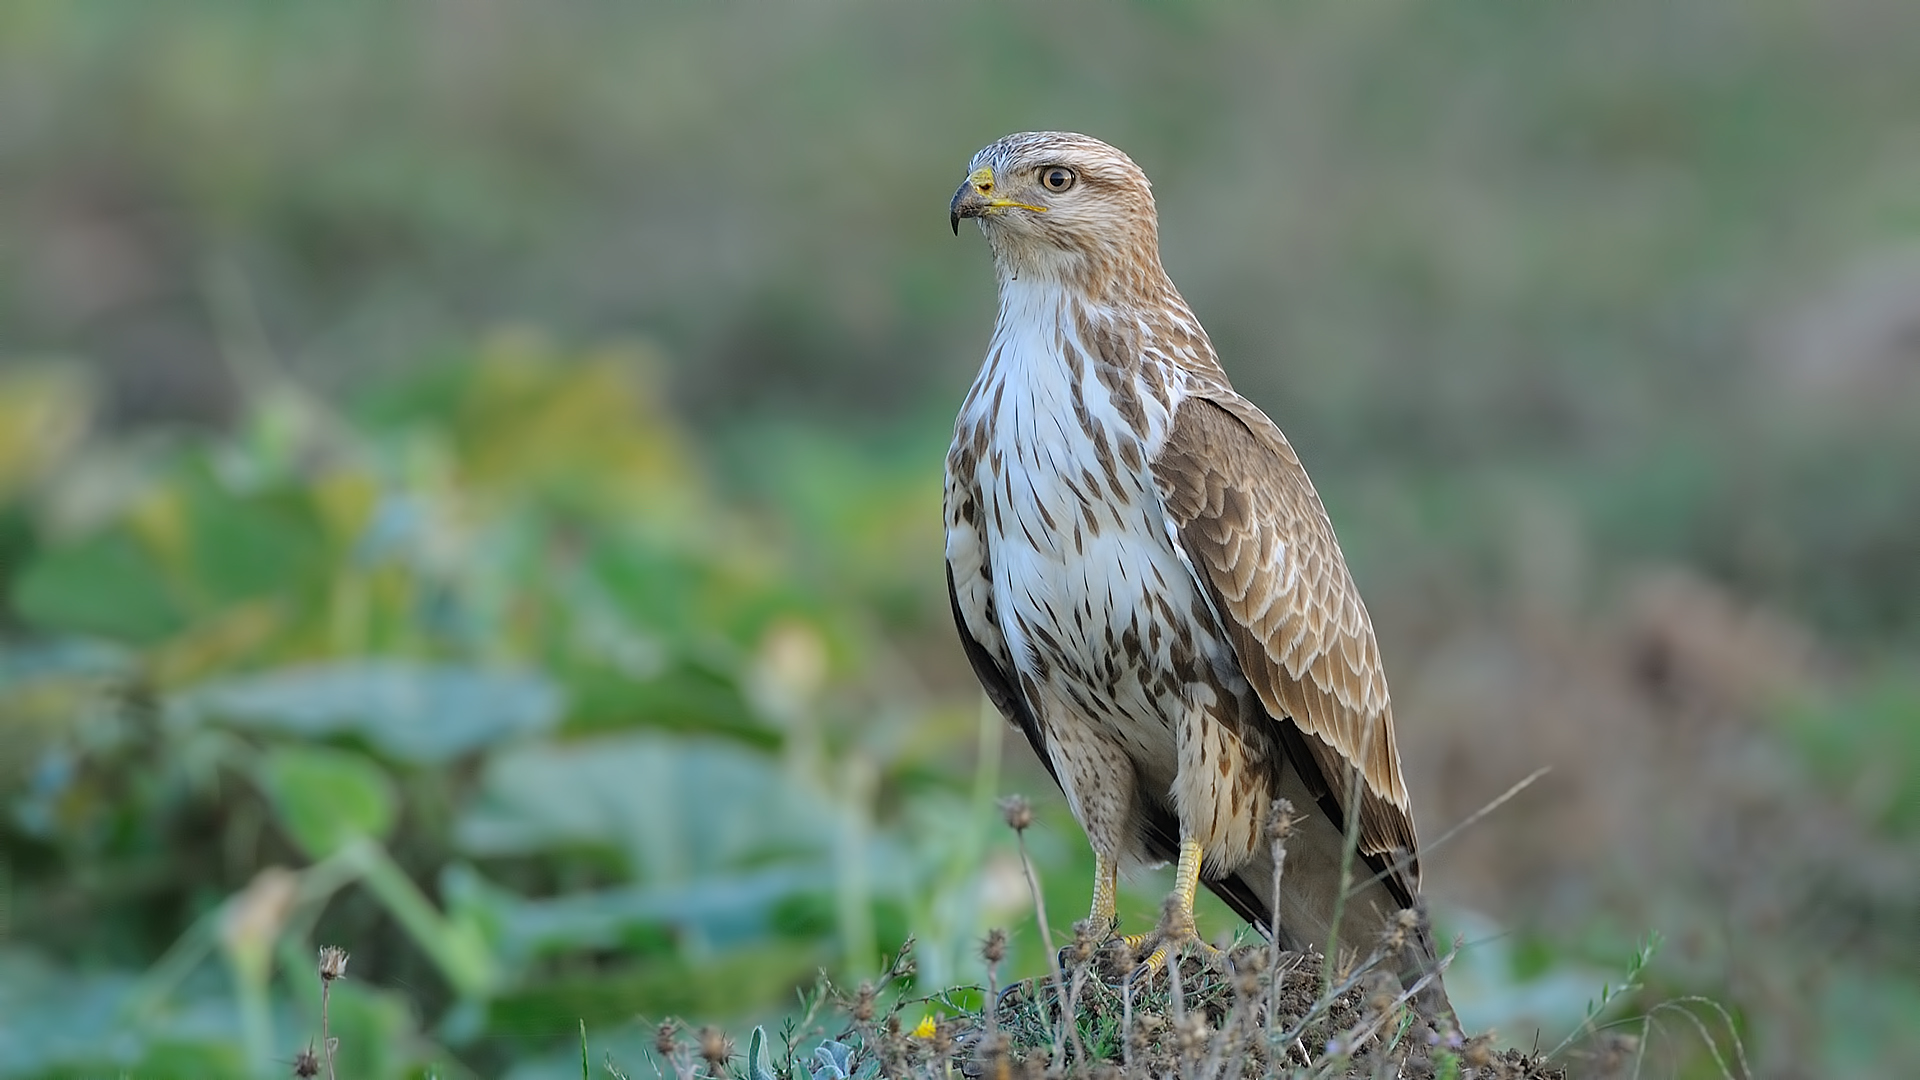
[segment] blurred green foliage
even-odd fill
[[[971,750],[977,724],[904,695],[891,707],[913,711],[915,742],[887,745],[863,736],[850,698],[880,639],[825,581],[808,582],[743,518],[721,508],[650,388],[645,353],[611,353],[571,365],[512,342],[347,415],[288,391],[266,403],[236,439],[182,444],[105,463],[121,495],[72,532],[38,528],[4,591],[26,637],[6,655],[0,711],[14,740],[10,863],[32,949],[12,960],[49,979],[44,959],[134,969],[173,949],[155,988],[133,978],[67,1020],[61,998],[34,993],[13,1003],[49,1024],[12,1026],[3,1060],[33,1074],[42,1054],[77,1068],[132,1067],[186,1036],[168,982],[199,972],[191,957],[222,944],[244,992],[267,968],[238,961],[249,933],[262,949],[304,939],[316,920],[360,957],[356,971],[416,990],[412,1000],[375,996],[338,1017],[345,1040],[417,1049],[357,1023],[405,1029],[452,1009],[441,1036],[462,1045],[504,1029],[537,1040],[647,1007],[737,1013],[769,1005],[824,961],[858,968],[876,957],[872,905],[882,903],[895,936],[939,880],[938,849],[871,824],[878,787],[954,745]],[[31,375],[10,381],[9,406],[33,413],[83,407],[66,383]],[[115,1041],[78,1040],[79,1058],[62,1057],[39,1033],[110,1021],[124,1025]],[[280,966],[294,998],[309,964]],[[853,861],[887,869],[871,880],[848,870]],[[361,900],[326,906],[349,883]],[[869,528],[924,530],[889,518]]]
[[[585,1022],[641,1068],[644,1017],[771,1018],[822,967],[856,978],[912,933],[928,985],[977,979],[976,936],[1010,923],[1022,972],[1041,957],[993,797],[1047,782],[979,704],[939,595],[938,469],[952,408],[986,337],[993,288],[978,244],[947,237],[943,204],[975,147],[1019,127],[1077,127],[1127,147],[1156,180],[1167,260],[1243,390],[1277,416],[1311,465],[1384,636],[1428,836],[1542,762],[1528,757],[1483,791],[1476,762],[1557,750],[1535,808],[1585,803],[1621,851],[1494,820],[1499,857],[1444,848],[1431,869],[1490,910],[1440,913],[1469,939],[1454,994],[1503,1022],[1569,1025],[1650,929],[1670,940],[1638,1007],[1684,992],[1725,999],[1764,1069],[1861,1074],[1913,1059],[1920,929],[1915,923],[1920,537],[1920,160],[1911,137],[1920,7],[1891,0],[1580,4],[839,4],[83,5],[27,0],[0,8],[0,318],[0,1075],[255,1075],[315,1034],[314,946],[354,952],[331,1013],[352,1076],[550,1074]],[[1058,799],[1042,798],[1033,847],[1056,927],[1084,911],[1087,853]],[[1685,566],[1760,614],[1698,605],[1611,638],[1644,567]],[[1820,663],[1784,668],[1740,629],[1777,618],[1815,642]],[[1130,920],[1151,917],[1155,880],[1128,896]],[[1677,1072],[1708,1066],[1699,1049],[1667,1051]],[[1473,713],[1516,718],[1489,736]]]

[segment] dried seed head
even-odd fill
[[[1067,951],[1067,958],[1070,966],[1077,967],[1090,963],[1097,951],[1100,944],[1103,928],[1097,930],[1090,919],[1084,919],[1076,922],[1073,927],[1074,935]]]
[[[1236,994],[1243,998],[1254,998],[1259,996],[1266,987],[1259,971],[1250,967],[1240,967],[1235,970],[1234,987]]]
[[[1266,834],[1269,841],[1277,843],[1287,840],[1294,830],[1296,820],[1293,807],[1289,800],[1280,797],[1274,801],[1271,807],[1266,826]]]
[[[311,1078],[319,1075],[321,1067],[320,1059],[310,1042],[306,1048],[296,1053],[293,1063],[293,1076],[300,1078]]]
[[[1188,1014],[1185,1019],[1176,1024],[1175,1037],[1181,1051],[1187,1054],[1198,1054],[1206,1049],[1214,1033],[1207,1021],[1203,1010],[1196,1009]]]
[[[1350,980],[1355,973],[1355,964],[1359,962],[1359,956],[1342,948],[1342,954],[1333,968],[1335,974],[1334,981],[1344,983]]]
[[[318,970],[321,978],[328,982],[344,978],[349,955],[345,950],[334,946],[326,946],[319,949]]]
[[[1161,937],[1169,939],[1188,939],[1196,933],[1191,912],[1184,907],[1177,893],[1168,895],[1163,902],[1160,918],[1156,931]]]
[[[870,981],[863,981],[857,989],[854,1003],[850,1011],[854,1020],[862,1024],[870,1022],[874,1018],[877,990]]]
[[[676,1020],[670,1018],[662,1021],[655,1031],[654,1049],[664,1058],[671,1058],[679,1052],[680,1048],[679,1036],[681,1027]]]
[[[1475,1068],[1484,1068],[1492,1063],[1494,1053],[1490,1035],[1483,1034],[1469,1041],[1462,1052],[1462,1060],[1465,1064]]]
[[[969,1071],[968,1075],[982,1075],[994,1077],[1008,1076],[1011,1072],[1011,1064],[1008,1037],[1003,1033],[999,1033],[981,1040],[977,1045],[973,1062],[980,1071],[976,1073]]]
[[[1005,930],[997,927],[989,930],[981,946],[981,957],[990,965],[999,965],[1005,958],[1008,939]]]
[[[1030,804],[1025,797],[1017,794],[1000,799],[999,805],[1007,825],[1017,832],[1023,832],[1033,825],[1033,812]]]
[[[1135,1013],[1133,1030],[1127,1034],[1129,1043],[1136,1056],[1145,1056],[1152,1051],[1157,1034],[1165,1027],[1165,1019],[1158,1014],[1146,1013]]]
[[[733,1055],[732,1041],[717,1027],[709,1025],[701,1028],[698,1035],[701,1058],[707,1063],[711,1072],[717,1076],[724,1073],[728,1061]]]

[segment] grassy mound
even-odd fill
[[[1060,973],[996,988],[959,987],[926,997],[902,992],[883,1008],[892,987],[905,987],[914,972],[910,943],[882,979],[842,996],[823,984],[804,1020],[788,1026],[777,1062],[757,1030],[743,1062],[714,1028],[686,1041],[671,1021],[659,1030],[657,1068],[681,1080],[727,1076],[764,1080],[856,1080],[868,1077],[931,1078],[1151,1077],[1346,1080],[1350,1078],[1565,1080],[1564,1067],[1515,1049],[1496,1050],[1490,1035],[1465,1038],[1443,1019],[1437,1027],[1415,1014],[1394,979],[1370,961],[1329,972],[1317,954],[1282,952],[1258,941],[1212,955],[1191,954],[1150,979],[1128,980],[1135,961],[1122,947],[1094,948],[1084,933],[1064,951]],[[822,1005],[845,1017],[844,1027],[827,1039]],[[992,962],[995,937],[984,948]]]

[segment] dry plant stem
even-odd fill
[[[785,1060],[790,1066],[801,1043],[822,1033],[816,1023],[819,1011],[825,997],[824,993],[815,993],[810,997],[803,995],[802,999],[807,1007],[804,1015],[784,1033],[785,1051]]]
[[[989,961],[987,967],[987,994],[983,1009],[986,1028],[986,1038],[989,1044],[996,1038],[998,1025],[998,981],[997,977],[998,963]]]
[[[1272,844],[1273,870],[1271,884],[1270,902],[1271,920],[1268,929],[1268,971],[1269,977],[1265,1025],[1265,1035],[1270,1045],[1272,1039],[1275,1014],[1277,1010],[1281,980],[1280,974],[1280,919],[1283,871],[1287,851],[1286,838],[1291,826],[1285,823],[1293,809],[1287,800],[1277,799],[1270,809],[1269,828],[1273,835]]]
[[[1552,766],[1541,766],[1433,840],[1422,845],[1419,854],[1429,854],[1474,825],[1523,791],[1549,772]],[[1390,863],[1379,873],[1360,883],[1356,887],[1363,887],[1411,864],[1416,855],[1404,855]]]
[[[1023,870],[1035,908],[1036,918],[1049,968],[1053,986],[1059,999],[1063,1015],[1070,1016],[1063,977],[1046,916],[1040,882],[1024,842],[1024,829],[1016,829],[1017,845]]]
[[[350,955],[345,950],[335,946],[325,946],[319,950],[317,971],[322,983],[322,1040],[329,1080],[335,1080],[335,1053],[338,1043],[330,1036],[329,1021],[330,988],[333,981],[344,978]]]
[[[1738,1031],[1724,1007],[1717,1002],[1697,995],[1689,995],[1662,1002],[1649,1010],[1648,1019],[1663,1011],[1679,1012],[1694,1027],[1721,1074],[1727,1080],[1736,1080],[1720,1052],[1716,1041],[1708,1031],[1704,1023],[1685,1005],[1698,1004],[1708,1006],[1717,1012],[1729,1032],[1735,1057],[1740,1069],[1740,1080],[1751,1080],[1752,1075]]]
[[[1237,1059],[1242,1056],[1242,1015],[1247,1005],[1247,998],[1236,987],[1234,1004],[1227,1014],[1215,1038],[1209,1041],[1209,1052],[1204,1065],[1199,1074],[1200,1080],[1212,1080],[1219,1075],[1224,1066],[1227,1044],[1230,1039],[1235,1043],[1233,1056]]]
[[[335,1080],[335,1041],[330,1037],[328,1013],[331,979],[322,978],[322,1041],[329,1080]]]
[[[1329,1014],[1337,999],[1359,984],[1364,977],[1380,961],[1377,951],[1360,963],[1352,973],[1336,985],[1328,985],[1325,965],[1327,961],[1323,957],[1323,990],[1306,1013],[1282,1034],[1281,1043],[1294,1042],[1302,1038],[1310,1027],[1324,1014]]]
[[[1043,945],[1049,960],[1050,971],[1057,983],[1061,976],[1058,960],[1045,912],[1041,886],[1024,841],[1024,830],[1016,830],[1016,837],[1023,871],[1035,908],[1037,922]]]
[[[1076,1055],[1076,1060],[1083,1067],[1090,1065],[1090,1060],[1074,1019],[1078,1014],[1078,1001],[1085,977],[1085,962],[1076,962],[1071,975],[1071,986],[1068,993],[1066,1010],[1062,1021]],[[1054,1068],[1061,1068],[1064,1063],[1063,1058],[1066,1040],[1056,1040]]]
[[[1377,1037],[1389,1018],[1400,1015],[1410,1007],[1410,1003],[1416,995],[1432,982],[1440,978],[1457,953],[1459,946],[1456,941],[1455,949],[1439,959],[1433,969],[1419,979],[1395,998],[1393,1006],[1385,1011],[1364,1029],[1360,1029],[1351,1045],[1355,1049]]]
[[[1176,952],[1167,966],[1170,978],[1170,999],[1169,1018],[1176,1024],[1185,1023],[1186,1011],[1181,973],[1181,956]]]
[[[1345,836],[1342,847],[1340,879],[1340,889],[1336,897],[1331,927],[1322,969],[1322,995],[1331,984],[1338,955],[1340,928],[1348,896],[1354,887],[1352,866],[1358,847],[1361,816],[1359,802],[1363,762],[1349,770],[1349,783],[1346,798]]]

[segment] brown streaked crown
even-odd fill
[[[1015,277],[1031,273],[1073,279],[1111,274],[1138,279],[1161,277],[1157,245],[1157,215],[1148,177],[1127,154],[1091,136],[1067,132],[1023,132],[1003,137],[979,151],[970,162],[970,170],[991,169],[995,197],[1026,205],[978,217],[1001,271]],[[1059,165],[1073,171],[1074,183],[1063,192],[1050,191],[1041,179],[1046,170]]]

